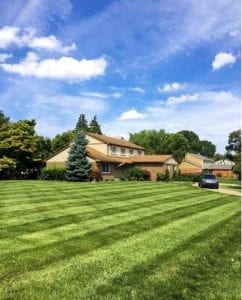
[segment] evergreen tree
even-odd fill
[[[88,142],[83,131],[80,131],[76,136],[72,145],[71,146],[66,166],[67,166],[66,177],[68,181],[85,181],[88,179],[88,175],[91,168],[87,158],[87,152],[86,147]]]
[[[85,132],[89,130],[88,123],[86,119],[85,114],[80,114],[76,127],[76,133],[79,134],[79,132],[83,131]]]
[[[93,119],[91,121],[89,125],[89,132],[100,134],[102,134],[100,125],[97,120],[97,116],[95,115]]]

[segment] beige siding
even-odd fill
[[[92,146],[93,148],[102,153],[106,155],[107,155],[108,151],[108,145],[94,138],[87,135],[86,136],[86,137],[88,141],[88,145]]]
[[[203,165],[203,161],[202,158],[200,158],[189,153],[187,155],[186,153],[185,160],[190,161],[197,165],[201,166]]]
[[[116,153],[113,153],[112,150],[112,145],[108,145],[108,154],[109,156],[126,157],[131,157],[139,155],[144,155],[144,151],[143,150],[139,150],[131,148],[125,147],[116,146],[114,145],[116,148]],[[133,155],[130,155],[130,154],[129,150],[133,150]],[[120,149],[125,149],[125,154],[122,154],[122,150]],[[140,153],[142,154],[139,154]]]
[[[60,163],[60,162],[62,163],[67,161],[69,153],[70,147],[57,154],[48,160],[47,161],[47,166],[50,163]]]
[[[202,167],[194,166],[193,164],[183,161],[179,166],[179,170],[180,170],[182,174],[198,173],[200,173],[202,172]]]

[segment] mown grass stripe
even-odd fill
[[[54,201],[58,201],[59,204],[61,201],[65,201],[68,199],[75,199],[81,201],[85,198],[85,201],[91,201],[105,198],[109,200],[111,195],[113,197],[118,195],[117,199],[121,197],[119,188],[115,193],[112,192],[111,194],[106,192],[105,193],[83,192],[74,193],[71,191],[67,193],[57,193],[53,194],[51,191],[49,195],[34,195],[35,202],[27,200],[26,202],[18,201],[12,204],[10,203],[1,203],[4,210],[4,204],[6,207],[6,211],[9,211],[15,208],[27,207],[35,207],[43,205],[50,202],[51,203]],[[150,188],[140,190],[134,189],[129,189],[123,192],[122,195],[133,194],[134,196],[138,196],[143,194],[147,194],[156,192],[162,195],[163,194],[171,193],[174,191],[183,191],[187,189],[184,187],[180,188],[160,189],[161,188],[156,186],[152,187],[152,191]]]
[[[189,205],[185,207],[181,207],[160,213],[156,213],[151,216],[141,218],[121,224],[115,225],[112,224],[104,229],[102,228],[87,233],[83,235],[52,243],[42,247],[37,247],[30,250],[17,251],[14,253],[9,253],[2,256],[0,261],[1,265],[0,276],[1,279],[14,276],[19,273],[28,272],[32,270],[38,270],[51,264],[78,255],[82,254],[82,255],[94,250],[114,243],[120,240],[126,239],[136,234],[139,234],[148,230],[149,231],[155,228],[163,226],[181,219],[213,209],[218,209],[222,206],[234,206],[234,203],[229,203],[219,200],[205,202],[207,203]],[[10,260],[13,260],[15,264],[9,265]]]
[[[116,188],[108,191],[102,192],[93,190],[89,191],[83,191],[81,194],[79,190],[76,191],[72,189],[69,190],[59,191],[48,190],[48,192],[42,193],[38,191],[30,195],[21,195],[21,199],[24,198],[24,200],[20,200],[16,201],[15,195],[11,195],[11,201],[6,201],[6,198],[0,201],[1,208],[7,205],[11,207],[11,202],[13,202],[13,206],[18,205],[22,205],[29,204],[39,202],[49,202],[52,200],[56,200],[57,195],[60,202],[63,197],[68,198],[73,198],[77,197],[80,198],[80,196],[84,197],[88,199],[92,200],[93,197],[101,197],[105,196],[108,197],[115,194],[120,195],[120,186]],[[156,190],[162,193],[166,193],[167,191],[178,190],[186,190],[187,188],[183,186],[176,186],[172,187],[159,185],[152,185],[152,190]],[[135,186],[131,188],[127,188],[123,193],[135,191],[136,193],[140,193]],[[142,187],[142,191],[150,192],[151,185],[150,186]]]
[[[128,201],[130,204],[138,202],[138,203],[142,203],[143,200],[138,199],[131,197],[127,198],[122,198],[122,201],[116,202],[112,205],[105,201],[105,203],[100,205],[100,204],[88,207],[89,206],[83,207],[81,206],[77,208],[73,208],[62,210],[62,209],[56,212],[52,211],[51,213],[46,212],[45,214],[42,213],[41,215],[37,213],[30,216],[25,216],[16,218],[8,218],[4,220],[1,220],[1,233],[7,230],[13,231],[17,228],[17,231],[21,228],[28,226],[33,229],[34,224],[37,223],[44,224],[42,223],[48,224],[50,220],[50,222],[55,222],[58,218],[58,220],[62,220],[62,216],[65,220],[66,217],[75,217],[80,218],[79,217],[96,210],[100,210],[105,208],[110,208],[110,206],[125,206]],[[187,197],[187,193],[185,196],[183,193],[177,192],[178,193],[167,194],[161,198],[159,195],[151,196],[149,200],[153,201],[151,200],[161,199],[161,202],[166,201],[166,199],[170,199],[175,201],[180,198],[186,201]],[[197,195],[197,190],[194,190],[194,195]],[[210,194],[210,198],[212,195],[212,198],[214,194]],[[147,198],[143,198],[144,200]]]
[[[74,257],[70,260],[49,266],[45,270],[31,272],[27,274],[28,281],[25,280],[26,275],[15,274],[15,278],[11,285],[12,296],[17,293],[23,297],[25,295],[31,296],[37,293],[40,298],[48,294],[52,299],[65,298],[72,299],[76,296],[83,298],[95,298],[97,288],[104,283],[106,283],[119,274],[123,274],[138,264],[143,264],[158,255],[168,253],[191,237],[199,233],[202,234],[202,231],[215,223],[219,223],[222,220],[226,221],[230,217],[237,217],[234,213],[234,207],[224,206],[207,211],[209,212],[204,211],[191,217],[187,217],[168,226],[155,229],[153,233],[147,232],[135,239],[131,238],[124,241],[119,241],[115,244],[109,245],[104,249],[93,252],[91,258],[89,255],[78,257]],[[170,233],[174,234],[171,240]],[[62,285],[64,281],[68,285]],[[206,218],[206,222],[201,222]]]
[[[2,228],[4,228],[4,226],[14,225],[18,225],[31,222],[32,221],[39,221],[44,220],[55,217],[59,217],[63,215],[72,214],[76,214],[84,212],[86,213],[92,210],[98,209],[102,209],[100,208],[105,205],[109,207],[112,201],[108,200],[104,201],[104,203],[101,203],[101,200],[97,200],[97,203],[90,205],[89,204],[82,206],[80,205],[76,207],[71,207],[64,209],[58,208],[53,211],[46,211],[41,214],[37,212],[30,215],[26,215],[20,216],[17,218],[14,217],[2,218],[1,223],[0,223]],[[161,198],[166,199],[167,197],[171,197],[180,195],[181,197],[185,196],[184,194],[179,191],[180,192],[168,193]],[[137,198],[132,195],[127,198],[127,199],[123,196],[122,200],[116,199],[113,201],[119,203],[123,203],[128,200],[132,201],[133,198]],[[194,193],[197,193],[197,190],[194,190]],[[123,195],[119,195],[120,198]]]
[[[24,231],[17,227],[18,231],[11,232],[10,230],[5,230],[5,236],[6,240],[3,239],[4,235],[2,233],[2,253],[12,251],[15,246],[18,249],[25,247],[26,248],[31,248],[36,247],[41,244],[41,245],[50,243],[59,239],[58,233],[61,232],[61,238],[66,239],[88,232],[90,230],[98,229],[100,227],[103,229],[110,225],[110,221],[115,221],[115,224],[121,224],[131,220],[129,219],[135,220],[141,216],[143,217],[148,214],[148,216],[154,214],[154,208],[156,213],[159,211],[160,213],[183,206],[188,205],[193,201],[193,196],[185,200],[177,198],[177,199],[172,198],[162,203],[162,207],[160,206],[160,202],[148,203],[145,206],[139,203],[133,204],[132,209],[128,206],[117,208],[116,207],[101,211],[97,211],[70,219],[65,218],[63,223],[58,222],[44,228],[29,226],[26,228],[31,228],[31,231]],[[219,199],[221,201],[221,197],[213,194],[210,198],[205,200],[201,197],[194,196],[201,204],[201,201],[205,202]],[[18,236],[18,239],[11,240],[14,236]],[[21,239],[21,237],[25,237],[25,239]],[[28,242],[26,245],[26,237]],[[225,198],[222,200],[226,200],[226,196]],[[135,215],[132,213],[135,212]]]
[[[34,212],[51,211],[52,209],[74,207],[102,205],[103,204],[108,203],[111,205],[116,202],[125,201],[130,199],[139,198],[143,199],[155,195],[159,196],[161,198],[165,198],[169,195],[177,194],[177,192],[184,191],[179,189],[170,190],[163,195],[160,191],[155,190],[151,189],[153,190],[148,192],[149,191],[128,192],[121,195],[120,194],[112,195],[110,201],[110,196],[101,196],[86,200],[82,200],[87,198],[82,194],[82,198],[77,199],[73,198],[69,199],[65,199],[62,195],[61,199],[56,200],[58,196],[55,196],[54,200],[50,202],[41,202],[36,204],[22,205],[11,206],[7,209],[3,209],[0,215],[2,219],[11,217],[12,216],[16,217],[19,215],[26,215],[34,213]],[[197,190],[193,190],[192,194],[196,193],[197,194],[201,193]]]
[[[161,295],[167,299],[184,299],[184,295],[188,299],[198,299],[198,293],[203,298],[204,294],[204,290],[201,291],[201,280],[206,282],[208,289],[217,274],[216,273],[217,269],[221,267],[221,256],[235,257],[235,252],[240,244],[240,225],[239,212],[227,219],[211,225],[202,231],[192,236],[176,247],[169,252],[166,252],[160,255],[156,255],[152,260],[136,265],[130,270],[115,277],[103,285],[99,285],[95,291],[96,294],[102,297],[131,297],[131,292],[135,293],[137,298],[142,295],[144,300],[144,294],[148,297],[156,298]],[[193,281],[192,293],[186,289],[190,283],[189,281],[191,277],[196,277],[198,281],[195,286]],[[222,263],[222,267],[226,269],[231,267],[231,260],[227,259],[226,264]],[[237,279],[237,288],[239,288],[239,282]],[[225,245],[229,247],[225,250]],[[213,272],[210,275],[211,268]],[[234,235],[230,234],[234,231]],[[176,270],[174,275],[174,267]],[[214,258],[214,251],[216,255]]]

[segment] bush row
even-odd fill
[[[174,172],[172,176],[167,169],[165,173],[157,173],[157,177],[156,180],[159,181],[166,181],[166,182],[171,180],[176,181],[185,181],[198,182],[200,177],[200,175],[192,174],[182,174],[179,172]],[[41,173],[39,178],[43,180],[66,180],[66,168],[64,167],[48,167],[42,169]],[[146,181],[150,180],[151,176],[150,172],[137,167],[134,167],[130,169],[129,170],[126,177],[123,177],[119,179],[123,181],[126,180],[131,180]],[[89,180],[92,181],[101,181],[103,180],[101,172],[92,170],[89,175]]]

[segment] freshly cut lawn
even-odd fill
[[[78,183],[31,181],[0,181],[0,208],[1,239],[0,248],[0,299],[216,299],[240,299],[240,197],[211,192],[193,187],[189,184],[130,182],[94,183]]]

